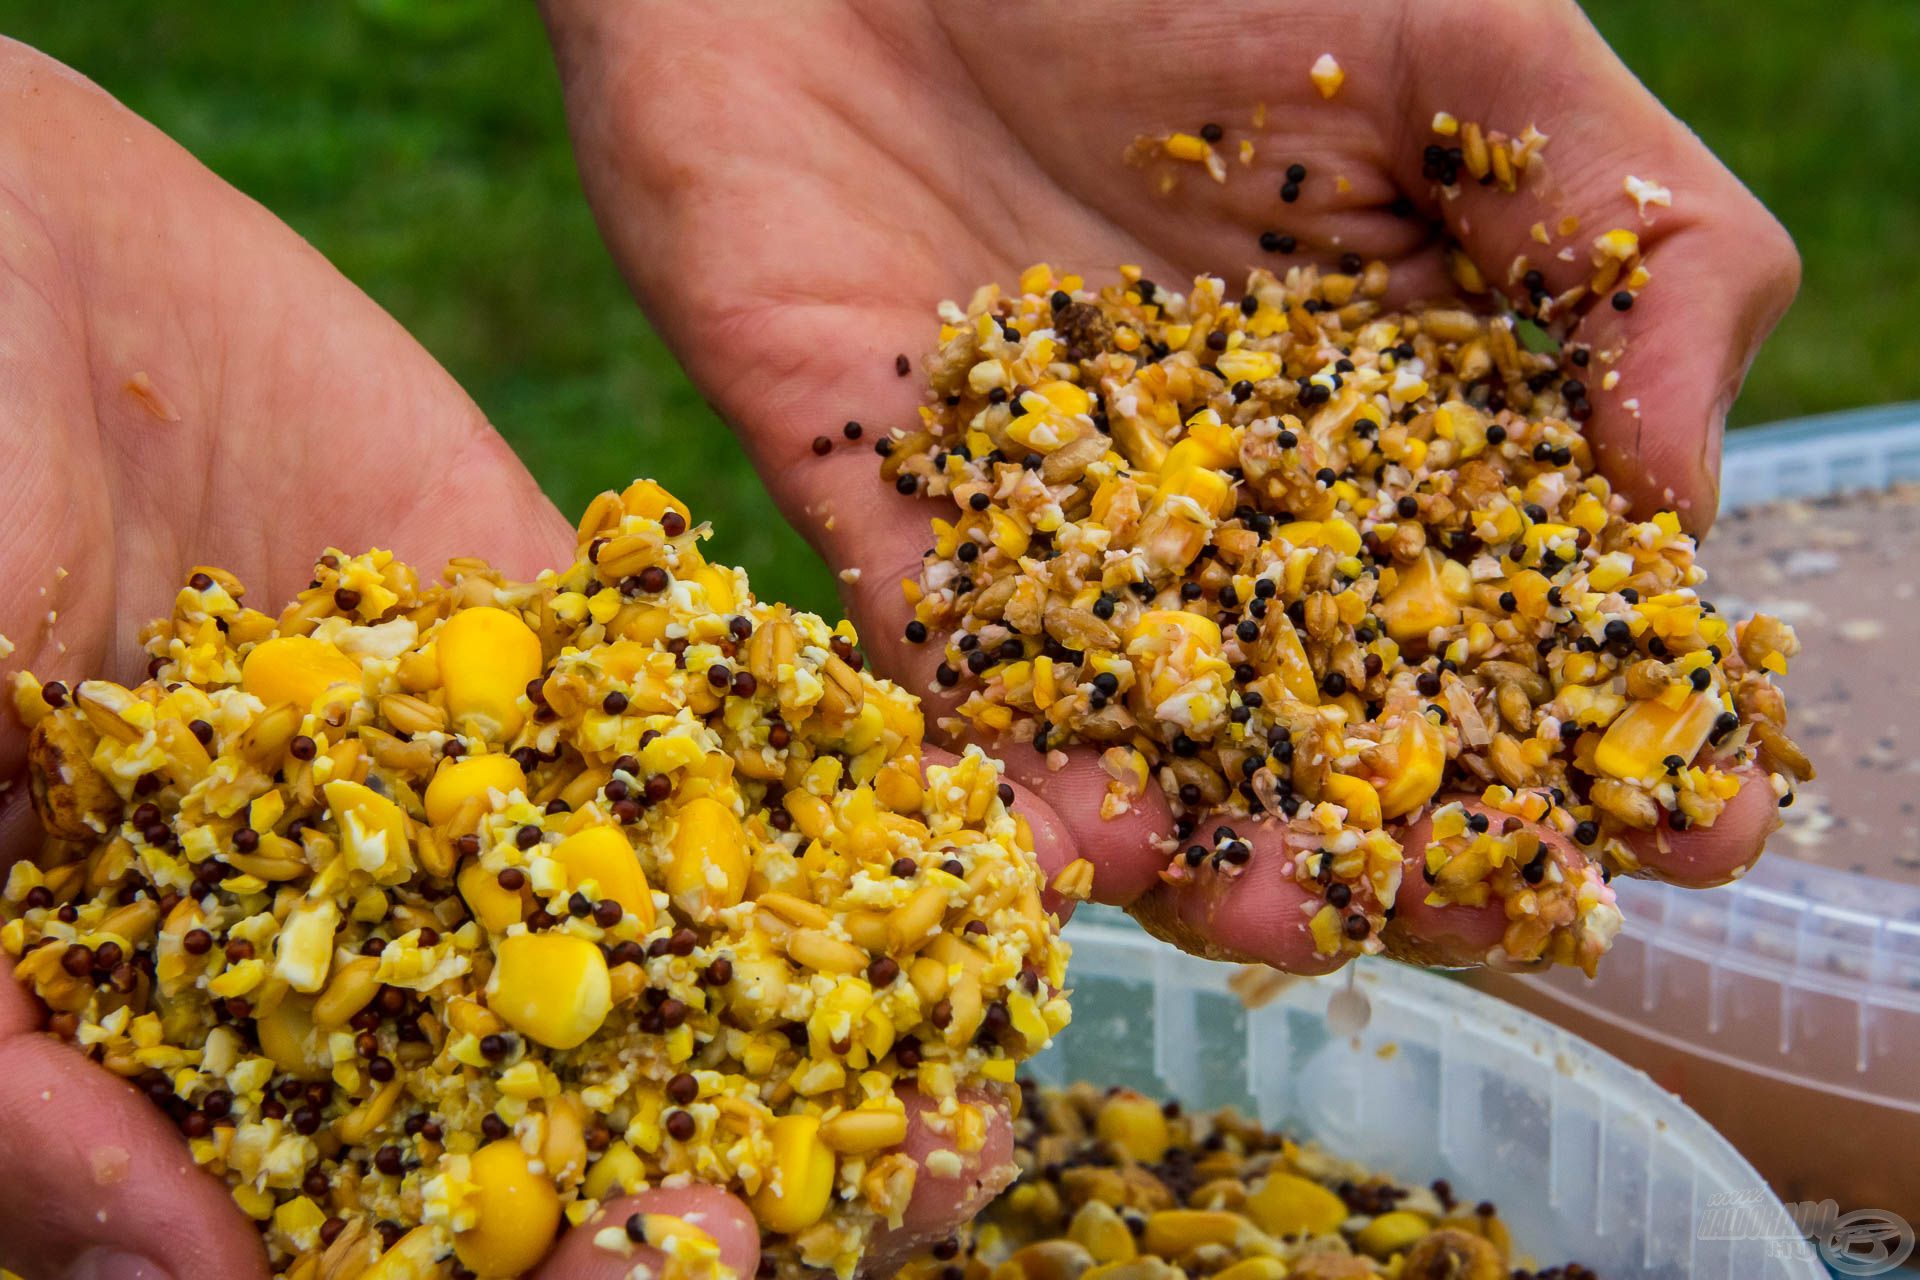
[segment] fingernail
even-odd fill
[[[88,1251],[75,1260],[65,1274],[65,1280],[169,1280],[167,1270],[146,1258],[112,1249],[97,1248]]]
[[[1704,468],[1716,498],[1719,490],[1725,430],[1731,404],[1731,397],[1723,397],[1715,405],[1711,411],[1703,453]]]

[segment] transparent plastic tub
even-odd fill
[[[1226,986],[1233,968],[1189,957],[1144,936],[1124,915],[1087,910],[1071,924],[1075,1024],[1032,1067],[1041,1080],[1129,1086],[1194,1107],[1233,1106],[1280,1130],[1410,1182],[1446,1177],[1466,1196],[1493,1200],[1513,1230],[1517,1249],[1543,1266],[1576,1260],[1613,1280],[1825,1280],[1827,1272],[1802,1249],[1784,1210],[1749,1164],[1715,1131],[1650,1079],[1563,1030],[1441,976],[1383,961],[1363,961],[1351,977],[1295,982],[1270,1003],[1250,1012]],[[1328,1001],[1351,981],[1371,1006],[1371,1020],[1355,1037],[1329,1030]],[[1723,1231],[1731,1205],[1742,1229]]]
[[[1920,1223],[1920,886],[1799,861],[1780,840],[1742,882],[1703,894],[1640,882],[1616,882],[1628,923],[1595,982],[1568,971],[1528,979],[1486,975],[1479,984],[1594,1041],[1677,1092],[1735,1143],[1788,1201],[1835,1199],[1842,1211],[1878,1208]],[[1722,509],[1753,506],[1785,498],[1811,499],[1920,480],[1920,404],[1905,404],[1736,432],[1727,443]],[[1862,610],[1872,613],[1872,584],[1863,584]],[[1711,575],[1714,542],[1708,537],[1702,558]]]

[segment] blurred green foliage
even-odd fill
[[[656,475],[716,523],[716,552],[747,566],[766,590],[816,609],[833,607],[832,577],[777,518],[742,452],[632,306],[579,193],[554,74],[534,7],[519,0],[358,0],[333,5],[194,0],[69,4],[0,0],[0,28],[89,74],[299,231],[418,336],[476,397],[564,511],[577,511],[597,489],[639,473]],[[1800,301],[1757,365],[1734,417],[1743,423],[1920,395],[1920,333],[1909,301],[1920,260],[1920,101],[1902,82],[1920,66],[1920,5],[1898,0],[1822,5],[1795,0],[1591,0],[1589,12],[1628,62],[1778,213],[1798,238],[1808,269]]]

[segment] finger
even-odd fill
[[[938,1115],[937,1105],[912,1090],[901,1092],[909,1117],[908,1137],[897,1150],[910,1156],[919,1167],[912,1196],[899,1227],[881,1231],[872,1241],[860,1268],[863,1276],[889,1277],[907,1260],[922,1249],[951,1235],[957,1227],[973,1218],[1016,1177],[1011,1123],[1004,1102],[996,1095],[974,1090],[961,1090],[961,1101],[986,1110],[985,1140],[979,1150],[965,1153],[956,1150],[950,1123]]]
[[[1483,905],[1427,902],[1431,892],[1426,876],[1426,850],[1431,840],[1431,808],[1399,831],[1404,851],[1402,878],[1393,917],[1382,934],[1390,952],[1398,958],[1431,967],[1484,966],[1502,945],[1509,924],[1504,901],[1496,894]],[[1571,842],[1550,828],[1535,826],[1534,831],[1556,860],[1568,868],[1585,868],[1588,859]],[[1499,822],[1506,817],[1472,796],[1453,797],[1469,811]]]
[[[637,1274],[664,1275],[666,1256],[658,1245],[635,1242],[626,1224],[638,1217],[641,1236],[661,1236],[674,1229],[674,1218],[713,1238],[721,1262],[739,1278],[756,1274],[760,1256],[760,1230],[749,1208],[738,1199],[716,1187],[698,1184],[659,1189],[607,1201],[582,1225],[567,1231],[554,1251],[536,1273],[538,1280],[625,1280]]]
[[[0,1266],[33,1278],[77,1274],[105,1280],[163,1280],[167,1277],[257,1277],[266,1273],[258,1234],[216,1179],[195,1167],[178,1132],[131,1085],[83,1060],[74,1049],[37,1031],[39,1010],[14,978],[11,965],[0,963],[0,1124],[0,1167],[19,1176],[14,1192],[0,1199]]]
[[[1319,846],[1302,834],[1275,822],[1252,827],[1243,820],[1235,831],[1253,850],[1243,867],[1220,867],[1207,860],[1189,870],[1181,859],[1173,862],[1180,880],[1160,881],[1128,909],[1149,933],[1195,954],[1214,959],[1263,964],[1295,974],[1316,975],[1336,970],[1349,955],[1319,951],[1308,924],[1326,901],[1297,882],[1295,857]]]
[[[1012,798],[1007,807],[1018,816],[1025,819],[1032,834],[1035,855],[1042,879],[1042,906],[1063,924],[1071,917],[1074,902],[1062,896],[1052,888],[1055,875],[1078,856],[1075,844],[1063,819],[1050,805],[1024,786],[1008,780],[1004,785],[1011,788]],[[925,753],[930,763],[950,765],[959,758],[952,753],[938,748],[928,747]]]
[[[1078,746],[1044,756],[1027,743],[1009,741],[984,744],[1004,762],[1008,776],[1043,800],[1064,830],[1066,843],[1094,865],[1093,900],[1125,907],[1153,888],[1174,849],[1175,818],[1157,782],[1149,778],[1145,794],[1129,797],[1127,809],[1111,812],[1106,800],[1112,780],[1100,763],[1098,747]]]
[[[1595,352],[1586,377],[1594,413],[1586,429],[1610,478],[1644,510],[1675,508],[1696,532],[1712,523],[1724,416],[1752,358],[1798,287],[1798,259],[1784,230],[1684,124],[1669,114],[1612,53],[1573,3],[1453,1],[1408,7],[1407,47],[1416,49],[1395,127],[1411,141],[1396,154],[1402,189],[1430,198],[1435,184],[1421,172],[1426,144],[1459,146],[1463,139],[1430,132],[1436,112],[1516,136],[1531,124],[1550,139],[1513,194],[1462,173],[1454,193],[1431,204],[1491,282],[1503,286],[1529,267],[1541,272],[1552,295],[1589,280],[1594,238],[1616,227],[1636,232],[1651,279],[1625,312],[1614,310],[1608,296],[1584,300],[1591,309],[1575,335]],[[1577,75],[1521,77],[1487,72],[1534,62],[1542,48],[1557,48],[1560,65],[1580,68]],[[1626,188],[1629,176],[1670,190],[1671,204],[1640,206]],[[1537,223],[1550,243],[1537,241]]]
[[[1770,834],[1779,827],[1781,818],[1777,800],[1766,773],[1756,767],[1737,771],[1742,786],[1711,825],[1678,831],[1666,825],[1652,831],[1626,831],[1622,838],[1641,865],[1627,873],[1692,888],[1716,887],[1737,878],[1758,859]]]

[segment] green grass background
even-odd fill
[[[764,590],[815,608],[833,608],[833,580],[798,538],[777,521],[740,450],[639,316],[598,238],[573,171],[555,76],[533,6],[521,0],[337,0],[304,4],[201,0],[0,1],[0,28],[87,73],[294,227],[406,325],[470,390],[564,510],[577,511],[599,487],[645,472],[682,491],[717,528],[717,553],[747,566]],[[1741,424],[1920,395],[1920,331],[1914,313],[1920,254],[1920,96],[1902,81],[1920,69],[1920,4],[1905,0],[1591,0],[1588,11],[1629,63],[1786,222],[1806,259],[1802,298],[1759,360],[1734,417]]]

